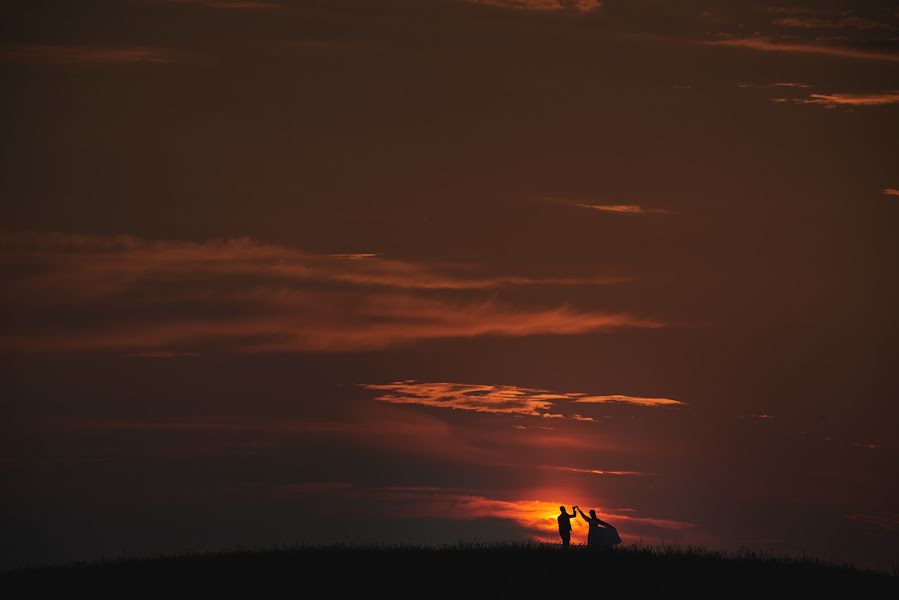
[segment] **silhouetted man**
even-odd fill
[[[571,528],[570,519],[575,517],[576,513],[568,515],[565,506],[560,506],[560,515],[557,517],[559,529],[559,533],[562,540],[562,545],[563,549],[569,548],[572,526]]]

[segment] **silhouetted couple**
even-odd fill
[[[575,512],[569,515],[564,505],[560,507],[560,514],[557,518],[563,549],[568,548],[572,529],[570,519],[576,517],[577,513],[588,523],[588,547],[595,549],[610,549],[622,542],[617,529],[610,524],[599,519],[596,515],[595,510],[589,510],[590,517],[586,516],[576,504],[573,508]]]

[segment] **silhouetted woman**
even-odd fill
[[[575,509],[579,512],[581,517],[588,523],[588,547],[598,549],[609,549],[621,542],[620,538],[615,527],[608,523],[603,521],[596,516],[595,510],[591,509],[589,519],[580,508],[576,506]]]

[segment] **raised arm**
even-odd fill
[[[582,519],[588,523],[591,523],[591,519],[588,518],[578,506],[576,509],[579,512]]]

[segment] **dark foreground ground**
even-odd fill
[[[222,552],[108,560],[93,563],[27,568],[4,573],[0,589],[21,586],[33,592],[49,586],[73,593],[77,590],[133,595],[153,590],[177,594],[202,589],[206,594],[215,589],[250,589],[255,594],[282,593],[313,595],[347,592],[403,593],[421,595],[500,593],[569,595],[684,591],[734,595],[751,590],[774,594],[785,591],[845,591],[855,597],[894,597],[899,579],[895,574],[857,570],[853,566],[743,552],[731,556],[698,548],[651,547],[626,547],[607,552],[594,552],[578,546],[563,552],[558,546],[529,542],[517,544],[460,544],[436,548],[408,546],[388,547],[289,547],[273,549],[240,549]]]

